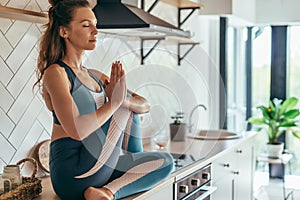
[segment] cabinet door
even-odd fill
[[[254,159],[253,146],[251,145],[242,146],[244,147],[236,150],[237,160],[237,169],[234,173],[235,182],[234,187],[235,185],[235,190],[234,188],[236,198],[234,198],[238,200],[240,199],[251,200],[253,195],[253,181],[255,161]]]
[[[212,182],[216,182],[221,179],[228,175],[232,175],[233,170],[235,170],[236,166],[236,157],[235,152],[231,151],[224,154],[219,157],[219,158],[212,162],[212,172],[211,174]]]
[[[228,175],[222,179],[218,180],[219,181],[214,182],[213,186],[217,187],[216,191],[213,194],[212,192],[211,199],[214,200],[233,200],[233,192],[232,192],[234,181],[233,176]]]
[[[231,151],[230,151],[214,161],[213,160],[212,167],[212,186],[213,186],[217,187],[216,191],[212,194],[212,200],[232,200],[233,198],[233,190],[234,180],[233,171],[236,167],[236,157],[235,152]]]

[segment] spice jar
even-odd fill
[[[13,190],[15,188],[22,184],[21,174],[20,173],[20,169],[19,165],[8,165],[6,166],[5,166],[3,171],[2,178],[6,179],[10,179],[12,187]]]

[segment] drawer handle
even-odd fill
[[[244,152],[240,149],[239,149],[235,152],[240,153]]]
[[[239,175],[239,171],[234,171],[233,174],[238,175]]]
[[[230,167],[230,164],[228,163],[226,163],[223,165],[225,168]]]

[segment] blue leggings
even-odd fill
[[[151,188],[169,175],[173,169],[173,159],[170,154],[161,152],[142,152],[142,143],[140,135],[140,130],[138,130],[138,116],[134,113],[134,122],[132,126],[132,131],[136,135],[130,135],[128,143],[127,153],[120,155],[120,148],[122,145],[124,133],[119,139],[112,154],[104,165],[94,174],[85,178],[75,178],[75,176],[82,174],[92,168],[97,161],[98,155],[100,155],[110,121],[106,122],[101,128],[96,131],[83,141],[79,141],[69,138],[64,138],[53,141],[50,146],[50,174],[53,187],[57,195],[63,200],[79,200],[84,199],[84,192],[89,186],[98,187],[102,187],[114,180],[121,177],[130,169],[146,162],[162,159],[164,160],[162,165],[134,181],[121,187],[114,195],[115,199],[122,198]]]

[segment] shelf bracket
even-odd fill
[[[145,64],[144,63],[144,61],[150,54],[155,48],[159,43],[160,41],[164,39],[165,38],[141,38],[141,46],[140,50],[141,54],[141,65]],[[156,40],[156,42],[150,50],[145,54],[143,53],[145,53],[144,50],[144,42],[147,40]]]
[[[177,52],[178,62],[178,66],[182,65],[181,64],[181,60],[183,60],[187,55],[197,44],[178,44]],[[181,56],[181,46],[184,45],[191,45],[191,47],[184,53],[185,54]]]
[[[148,9],[146,12],[150,13],[153,9],[158,3],[160,0],[155,0],[152,4]],[[141,9],[145,10],[145,0],[141,0]]]
[[[198,8],[178,8],[178,28],[180,28],[187,20],[194,12],[196,9],[200,9]],[[184,10],[191,10],[189,14],[181,21],[181,11]]]

